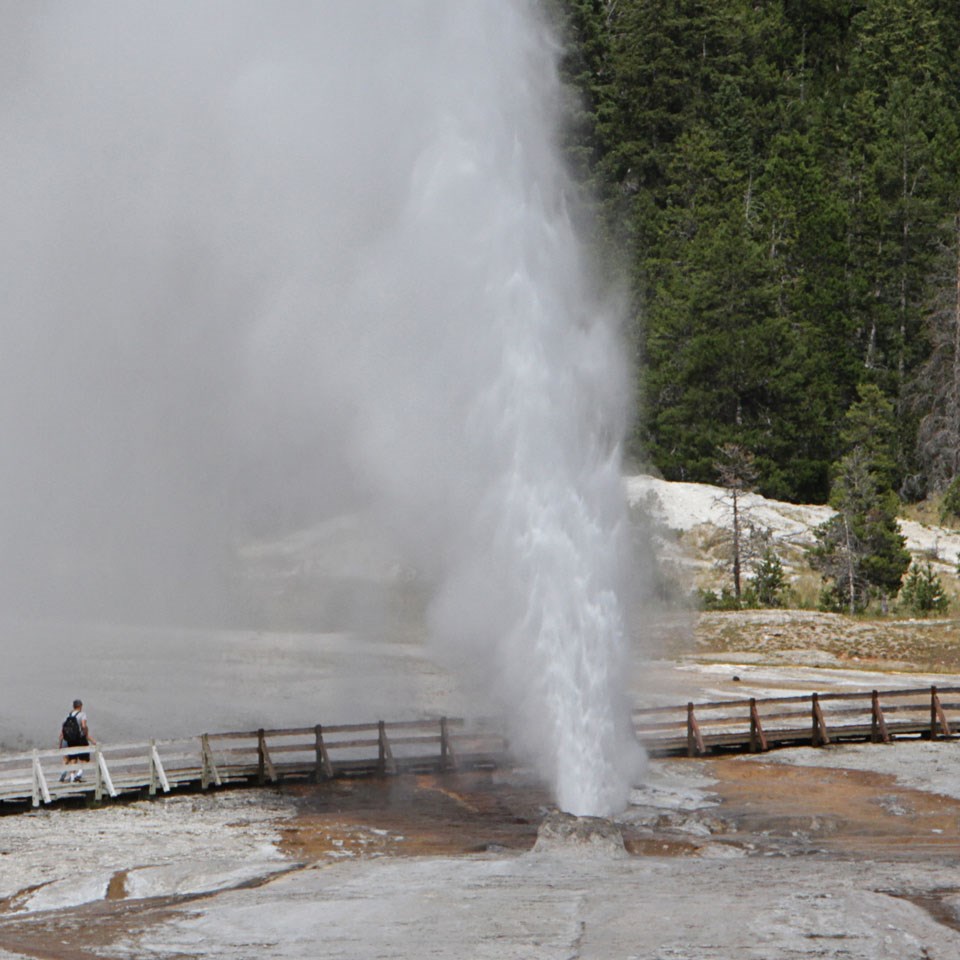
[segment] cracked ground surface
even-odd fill
[[[960,951],[960,743],[810,749],[794,764],[771,756],[658,762],[619,823],[629,857],[584,856],[578,849],[531,853],[538,822],[550,807],[538,785],[523,775],[483,774],[288,787],[280,791],[233,791],[87,810],[63,810],[2,820],[0,957],[64,958],[119,957],[634,957],[726,957],[948,958]],[[917,789],[869,766],[898,765],[921,777],[934,764],[957,796]]]

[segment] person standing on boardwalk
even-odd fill
[[[83,705],[81,699],[74,699],[73,708],[61,727],[58,748],[68,747],[85,746],[96,743],[95,739],[90,735],[87,716],[83,710]],[[89,752],[65,756],[65,763],[89,761],[90,757]],[[79,771],[72,779],[78,779],[83,774]],[[67,779],[65,774],[61,779]]]

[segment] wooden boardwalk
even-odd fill
[[[835,743],[865,741],[884,744],[902,738],[947,739],[955,737],[949,716],[960,718],[960,703],[943,699],[960,694],[960,687],[930,687],[882,691],[840,692],[771,698],[688,703],[684,706],[637,709],[633,713],[634,729],[650,755],[700,757],[723,752],[760,752],[787,746],[826,746]]]
[[[202,789],[231,785],[266,785],[288,780],[321,781],[334,778],[494,768],[508,757],[507,741],[493,733],[467,730],[461,719],[440,718],[436,720],[307,727],[203,734],[197,737],[124,744],[33,751],[0,757],[0,813],[28,809],[72,797],[96,801],[123,796],[150,796],[180,789]],[[750,698],[633,710],[633,722],[637,737],[650,755],[699,757],[732,752],[762,752],[780,747],[862,741],[886,743],[905,738],[937,740],[955,738],[951,715],[960,723],[960,701],[945,699],[960,694],[960,687],[833,693],[758,699]],[[62,774],[83,770],[82,780],[61,780]],[[86,762],[65,764],[66,758],[89,753]]]
[[[201,789],[230,785],[265,785],[293,779],[318,781],[334,778],[494,767],[506,749],[503,739],[493,734],[466,731],[462,720],[442,718],[437,720],[307,727],[203,734],[193,738],[158,740],[142,743],[41,750],[0,757],[0,812],[40,806],[73,797],[97,801],[127,795],[153,795],[179,789]],[[66,764],[67,758],[88,754],[89,761]],[[81,780],[60,779],[79,770],[83,772]]]

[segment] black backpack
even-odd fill
[[[77,746],[83,744],[83,735],[80,723],[77,716],[72,713],[64,721],[62,727],[62,737],[68,746]]]

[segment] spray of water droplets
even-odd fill
[[[110,621],[236,623],[229,560],[245,536],[279,535],[348,510],[367,510],[432,588],[428,625],[435,655],[457,665],[480,706],[504,716],[513,745],[536,760],[564,810],[587,815],[622,807],[639,762],[623,694],[627,642],[621,605],[626,522],[619,462],[628,392],[616,320],[593,296],[567,206],[571,193],[556,150],[557,51],[533,4],[520,0],[387,0],[273,5],[255,2],[91,3],[7,10],[2,45],[4,165],[5,350],[0,360],[0,423],[7,450],[0,476],[0,599],[4,610]]]

